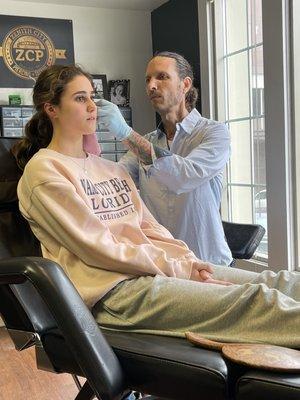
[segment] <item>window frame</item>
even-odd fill
[[[300,51],[298,43],[298,39],[300,34],[300,2],[297,0],[293,0],[291,8],[291,20],[293,21],[293,25],[291,38],[291,42],[293,50],[293,63],[292,67],[293,73],[293,105],[292,103],[293,116],[292,123],[295,134],[294,138],[295,158],[294,180],[295,184],[295,206],[296,210],[300,210],[300,163],[299,159],[300,153],[300,141],[299,134],[297,137],[296,132],[300,131],[300,56]],[[296,258],[296,262],[295,264],[299,266],[298,269],[300,271],[299,261],[300,245],[299,240],[298,240],[295,252]],[[297,237],[300,238],[300,214],[298,211],[297,215],[296,226]]]
[[[295,133],[293,125],[292,105],[293,101],[292,92],[292,49],[290,45],[291,41],[291,15],[290,2],[286,0],[262,0],[264,63],[265,123],[265,133],[266,178],[268,194],[267,204],[268,226],[268,257],[267,264],[258,260],[239,260],[238,267],[254,270],[260,270],[268,267],[275,271],[282,269],[294,270],[298,260],[296,241],[297,235],[295,220],[295,182],[292,180],[296,157],[293,148]],[[214,34],[212,22],[221,20],[223,16],[221,5],[222,0],[198,0],[200,63],[202,113],[205,117],[222,120],[226,120],[224,114],[226,99],[220,88],[226,88],[223,80],[224,72],[219,70],[225,67],[216,62],[216,54],[224,54],[223,33],[220,28]],[[277,134],[269,134],[273,131]],[[223,199],[223,203],[229,199]]]

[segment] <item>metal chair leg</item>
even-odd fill
[[[77,375],[72,374],[72,377],[79,391],[81,390],[82,386],[77,376]]]

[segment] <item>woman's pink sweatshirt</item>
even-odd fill
[[[154,219],[142,201],[132,180],[126,171],[118,164],[90,154],[85,160],[66,156],[50,149],[42,149],[28,162],[18,186],[18,193],[20,209],[41,244],[43,255],[61,265],[87,304],[90,308],[106,293],[122,280],[143,275],[161,275],[186,279],[190,279],[192,264],[196,258],[182,241],[174,239],[170,233]]]

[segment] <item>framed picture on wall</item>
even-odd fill
[[[94,85],[95,95],[95,101],[102,99],[106,99],[107,100],[109,99],[108,92],[107,79],[106,75],[95,75],[93,74],[92,76]]]
[[[130,100],[130,80],[110,80],[108,85],[109,97],[111,102],[119,106],[129,106]]]

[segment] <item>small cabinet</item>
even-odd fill
[[[7,137],[22,137],[24,134],[25,125],[32,116],[34,110],[32,106],[0,106],[1,128],[1,135]]]

